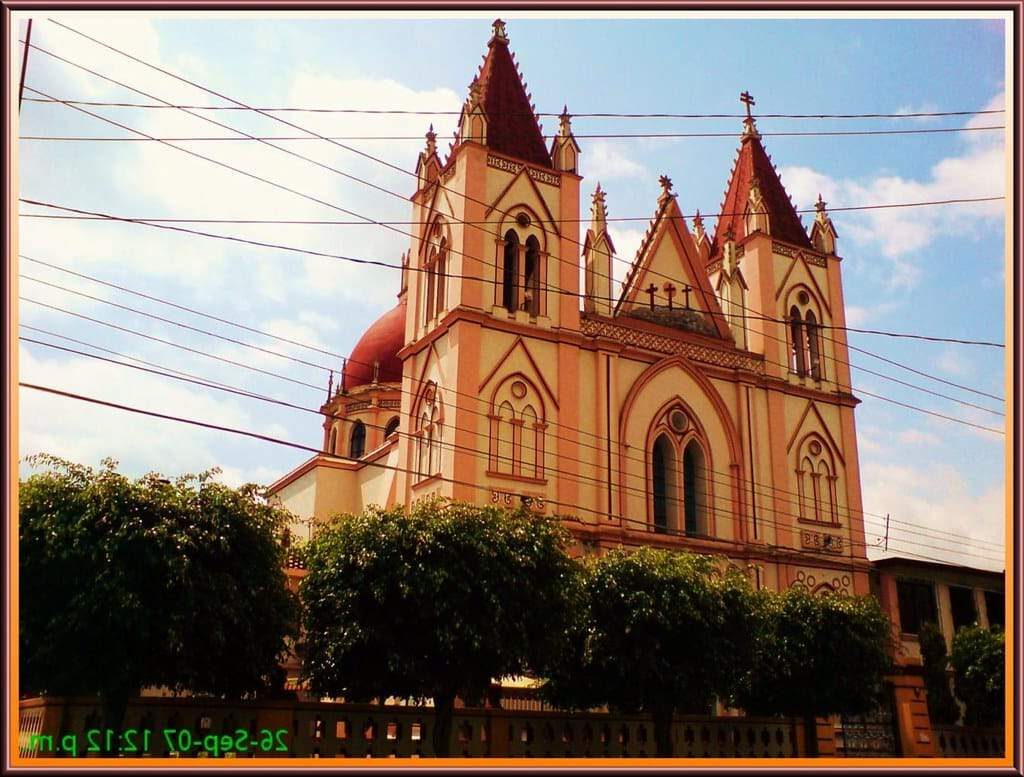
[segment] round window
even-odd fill
[[[668,417],[669,424],[674,431],[681,433],[687,428],[687,419],[686,414],[679,408],[671,410]]]
[[[528,214],[524,212],[520,212],[516,217],[516,222],[521,228],[525,228],[530,226],[531,220]]]

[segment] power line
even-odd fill
[[[241,111],[248,110],[269,112],[342,113],[376,115],[422,115],[426,116],[461,115],[461,111],[392,109],[280,107],[252,107],[212,105],[141,103],[101,101],[68,100],[74,104],[101,107],[118,107],[160,109],[183,109],[217,111]],[[756,118],[764,119],[899,119],[968,116],[1005,113],[1004,109],[890,113],[802,113],[759,113]],[[704,114],[656,113],[572,112],[571,118],[627,118],[710,119],[745,119],[746,113],[708,113]],[[544,117],[559,117],[562,112],[536,112],[522,113],[503,111],[489,111],[490,116],[505,116],[522,115]],[[26,98],[26,102],[45,103],[57,102],[51,99]],[[78,31],[66,27],[70,32]]]
[[[295,361],[324,370],[329,372],[330,368],[309,362],[255,346],[249,346],[244,342],[222,336],[178,322],[121,305],[56,284],[25,276],[30,279],[65,291],[82,296],[149,317],[164,321],[215,337],[248,347],[253,347],[258,350]],[[916,385],[839,359],[833,356],[832,361],[837,364],[841,363],[902,385],[919,390],[925,393],[937,396],[971,407],[1002,416],[1001,412],[987,408]],[[927,414],[947,420],[999,434],[1004,433],[992,428],[986,427],[939,413],[887,398],[881,395],[873,394],[864,390],[864,394],[910,409],[916,409]],[[784,338],[780,338],[765,334],[765,336],[775,339],[781,342],[785,342]],[[788,365],[782,363],[770,362],[788,369]],[[142,295],[158,301],[164,301],[157,298],[146,295]],[[63,269],[49,263],[43,263],[58,269]],[[134,293],[130,290],[121,288],[129,293]],[[23,257],[32,261],[36,261],[28,257]],[[199,315],[205,315],[192,310]]]
[[[19,381],[19,386],[128,412],[196,426],[216,431],[227,432],[307,451],[319,455],[362,466],[372,466],[412,475],[420,474],[410,469],[375,461],[362,461],[324,452],[316,448],[247,430],[157,412],[48,387]],[[688,536],[678,531],[652,532],[650,523],[620,516],[614,516],[624,523],[644,525],[646,533]],[[469,487],[476,490],[491,491],[491,487],[436,475],[440,481]],[[821,555],[801,549],[773,545],[769,548],[799,556],[811,556],[820,560]],[[605,515],[579,505],[545,498],[550,503],[599,516]],[[748,543],[738,540],[698,536],[697,539],[706,539],[730,544],[741,549]],[[902,551],[907,555],[934,561],[943,560]],[[851,555],[851,569],[857,568]],[[831,563],[836,565],[839,559],[827,559]],[[586,526],[577,516],[574,520]],[[994,562],[999,559],[986,559]]]
[[[260,141],[315,141],[321,138],[309,136],[260,136],[238,137],[202,136],[162,137],[145,138],[98,136],[51,136],[25,135],[18,140],[41,141],[87,142],[231,142]],[[763,137],[854,136],[880,136],[934,134],[1005,130],[1005,125],[975,126],[889,130],[803,131],[758,132]],[[737,132],[649,133],[572,133],[576,139],[669,139],[695,138],[736,138]],[[349,135],[341,136],[327,135],[323,139],[351,141],[402,141],[423,140],[421,135]],[[545,139],[554,139],[559,135],[541,135]],[[79,105],[77,101],[65,101],[71,105]],[[54,103],[66,102],[54,99]]]
[[[172,145],[166,141],[159,141],[166,145],[176,149],[268,184],[313,201],[364,219],[369,223],[373,223],[410,237],[416,240],[416,236],[410,233],[399,230],[385,223],[331,204],[324,201],[248,172],[203,155]],[[262,140],[266,145],[360,183],[400,199],[404,202],[406,199],[403,195],[333,167]],[[245,105],[216,92],[135,57],[64,25],[59,25],[113,51],[176,79],[241,105]],[[38,49],[43,53],[84,71],[128,89],[165,103],[166,101],[116,80],[38,47],[33,47]],[[330,141],[335,145],[401,172],[415,177],[416,174],[393,164],[345,145]],[[90,115],[151,140],[157,139],[138,130],[118,123],[80,108],[75,108]],[[260,139],[239,129],[196,114],[186,112],[203,120],[251,139]],[[307,133],[311,136],[325,140],[329,139],[303,127],[291,123],[275,117],[271,117],[278,121]],[[470,197],[462,192],[453,192],[459,196],[484,205],[488,204]],[[976,342],[963,344],[999,346],[1002,344]],[[453,252],[463,256],[467,255],[455,249],[449,249]],[[633,265],[618,257],[612,257],[618,261]],[[937,338],[928,338],[923,337],[919,339],[933,339],[937,341],[944,341]],[[559,257],[553,257],[560,262],[567,261]],[[609,282],[615,284],[614,278],[608,277]],[[578,245],[583,245],[578,241],[572,241]],[[76,107],[68,103],[64,103],[71,107]],[[447,191],[454,191],[443,187]]]
[[[337,226],[341,225],[364,226],[374,222],[365,221],[294,219],[246,219],[200,218],[132,217],[124,217],[128,220],[163,223],[265,224],[278,225],[284,224]],[[829,213],[844,211],[856,211],[979,203],[1005,200],[1005,196],[991,196],[987,197],[967,198],[838,207],[829,207]],[[23,214],[19,217],[33,218],[83,220],[104,220],[99,216],[77,215]],[[434,221],[410,220],[381,220],[377,224],[406,226],[432,224]],[[605,222],[625,222],[650,221],[650,216],[634,216],[630,217],[606,217]],[[461,220],[457,223],[473,226],[505,223],[501,220]],[[589,218],[563,218],[555,219],[550,223],[561,224],[589,222]],[[39,201],[21,199],[20,201],[45,207],[61,208],[59,206]],[[698,213],[681,215],[681,217],[663,216],[666,220],[683,219],[693,219]],[[746,215],[745,212],[722,212],[715,215],[719,217]],[[815,208],[793,209],[797,213],[815,213]],[[767,211],[768,215],[772,215],[773,211]]]
[[[750,483],[753,494],[768,498],[775,499],[777,494],[784,494],[801,498],[805,498],[804,495],[775,486],[769,486],[765,485],[759,486],[754,483]],[[223,359],[204,351],[199,351],[194,349],[186,348],[184,349],[220,361],[225,361],[230,364],[259,372],[293,382],[297,382],[276,373],[251,367],[246,364]],[[172,343],[147,336],[134,330],[130,330],[98,320],[76,314],[54,306],[47,306],[59,311],[69,313],[75,316],[98,323],[135,334],[150,339],[155,339],[159,342],[175,345],[175,347],[182,347]],[[867,516],[874,515],[863,511],[855,511],[848,507],[840,507],[837,503],[836,507],[838,512],[849,518],[854,518],[855,513],[865,517],[862,519],[867,523]],[[634,463],[639,463],[646,467],[646,460],[638,457],[627,454],[622,454],[623,458]],[[728,478],[734,478],[736,474],[722,470],[705,467],[706,471],[720,474]],[[583,442],[578,442],[583,447],[590,448],[598,452],[603,452],[602,448],[596,445],[590,445]],[[591,433],[583,432],[586,435],[592,437],[600,442],[607,443],[607,439]],[[490,417],[485,413],[467,408],[463,408],[470,413],[482,417]],[[418,398],[418,394],[400,388],[396,389],[401,393],[408,393],[414,400]],[[462,429],[476,437],[482,437],[481,433],[472,429]],[[589,464],[578,458],[567,457],[568,460],[574,461],[580,464]],[[732,486],[731,480],[727,481],[723,481],[709,478],[727,486]],[[299,383],[315,390],[317,388],[311,384]],[[771,512],[775,513],[777,508],[771,507],[767,507]],[[563,426],[557,422],[553,422],[554,426],[558,427]],[[71,338],[66,338],[62,335],[57,334],[56,336],[65,339],[73,339]],[[479,401],[484,401],[474,395],[473,398]],[[457,395],[462,393],[455,390],[453,393]],[[623,486],[624,489],[629,490],[628,486]],[[89,347],[94,347],[89,344],[85,343]],[[946,541],[939,538],[935,538],[941,541]],[[741,480],[746,481],[746,479],[741,477]],[[566,474],[563,470],[557,470]],[[80,343],[82,341],[74,341]],[[111,352],[121,356],[115,352]]]

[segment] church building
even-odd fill
[[[580,148],[565,110],[550,144],[545,143],[534,107],[512,54],[504,22],[497,21],[461,112],[453,145],[442,158],[432,128],[416,164],[417,184],[411,199],[414,237],[405,256],[396,306],[366,328],[324,405],[323,450],[272,484],[272,495],[297,516],[295,536],[338,513],[413,502],[433,494],[483,504],[521,506],[565,518],[579,553],[638,544],[719,554],[753,567],[756,584],[782,590],[793,585],[869,593],[857,447],[837,233],[820,197],[809,231],[800,220],[758,133],[749,94],[737,152],[712,234],[700,214],[684,217],[670,178],[663,174],[648,229],[620,287],[612,279],[615,254],[602,187],[581,191]]]

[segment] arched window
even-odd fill
[[[333,454],[337,454],[337,426],[335,425],[331,427],[327,449],[327,452]]]
[[[426,284],[424,314],[424,324],[427,326],[434,316],[435,290],[435,277],[436,271],[435,264],[436,254],[432,249],[430,256],[426,265]]]
[[[438,315],[446,308],[446,283],[447,261],[447,246],[445,240],[442,238],[436,262],[436,311]]]
[[[655,531],[660,533],[675,532],[678,524],[677,515],[678,503],[676,474],[677,462],[674,446],[667,435],[661,434],[655,442],[652,451],[653,522]]]
[[[543,401],[536,387],[522,375],[518,373],[507,377],[497,388],[492,396],[489,465],[491,473],[543,480],[545,476],[545,410]]]
[[[384,434],[385,438],[389,437],[397,431],[400,423],[400,418],[397,415],[388,421],[385,427]]]
[[[514,313],[518,305],[517,278],[518,272],[519,240],[515,231],[510,229],[505,236],[502,290],[502,304],[510,313]]]
[[[540,312],[540,293],[541,260],[540,245],[536,237],[532,235],[526,241],[525,265],[524,270],[524,282],[525,290],[524,309],[532,316],[537,317]]]
[[[813,311],[808,311],[806,317],[806,338],[808,349],[808,357],[809,371],[812,377],[817,380],[822,380],[822,374],[820,352],[820,327]]]
[[[702,534],[706,533],[704,517],[707,507],[706,482],[706,470],[703,450],[697,440],[691,440],[685,448],[683,458],[683,480],[685,519],[685,534]]]
[[[350,435],[349,448],[349,457],[357,459],[362,457],[365,453],[366,433],[365,424],[361,421],[355,421]]]
[[[416,470],[420,477],[430,477],[441,472],[441,447],[443,432],[443,407],[435,385],[430,384],[423,393],[416,416],[418,420],[415,441]]]
[[[797,470],[799,517],[803,520],[833,524],[839,524],[837,497],[837,475],[833,457],[831,452],[817,435],[812,435],[801,447]]]
[[[800,311],[796,306],[793,306],[790,311],[791,349],[791,370],[801,376],[806,375],[807,369],[805,358],[805,348],[804,331]]]

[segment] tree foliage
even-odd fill
[[[754,640],[752,594],[742,570],[722,567],[721,560],[689,553],[641,548],[633,551],[615,550],[585,564],[574,628],[558,663],[548,668],[549,680],[543,691],[551,703],[568,708],[586,708],[605,704],[627,712],[645,711],[653,715],[658,755],[672,755],[671,720],[674,712],[699,713],[707,711],[716,695],[726,698],[733,694],[744,668],[751,664]]]
[[[435,755],[448,754],[453,699],[457,696],[471,704],[481,702],[494,678],[525,673],[530,668],[545,665],[562,635],[568,611],[563,591],[574,579],[573,563],[564,551],[568,536],[557,520],[528,513],[433,499],[420,501],[409,510],[371,508],[359,515],[343,515],[313,538],[307,549],[308,573],[299,587],[305,610],[305,673],[317,691],[355,701],[391,696],[434,700],[437,715],[433,737]]]
[[[834,714],[861,715],[874,708],[882,698],[884,675],[891,670],[891,634],[889,620],[873,596],[855,597],[828,592],[816,596],[802,587],[794,586],[781,593],[763,591],[758,594],[760,615],[755,660],[746,682],[740,688],[735,701],[749,713],[756,715],[781,715],[802,717],[807,727],[809,749],[815,753],[814,718]]]
[[[278,674],[278,662],[297,621],[296,599],[287,591],[283,569],[284,551],[279,540],[285,515],[259,498],[254,485],[236,490],[210,480],[215,471],[183,476],[172,482],[152,473],[133,480],[117,472],[115,461],[105,459],[99,471],[45,454],[28,460],[47,469],[19,483],[20,641],[21,692],[101,695],[112,717],[143,685],[237,697],[266,688]]]
[[[969,725],[989,726],[1002,725],[1005,712],[1005,635],[1000,629],[989,630],[979,626],[961,628],[953,638],[951,655],[956,693],[966,706],[965,723]]]
[[[927,701],[931,722],[938,724],[951,725],[957,721],[961,713],[951,691],[947,670],[949,663],[945,638],[940,630],[933,623],[925,623],[918,634],[927,693]]]

